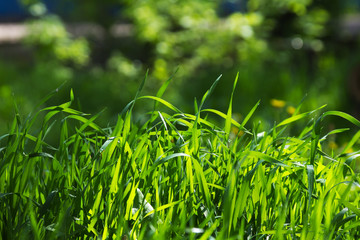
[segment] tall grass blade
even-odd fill
[[[231,93],[230,100],[229,104],[226,118],[225,123],[225,129],[224,129],[226,134],[228,135],[230,134],[232,118],[232,109],[233,97],[237,83],[239,75],[239,73],[237,73],[235,80],[233,84],[233,88]]]
[[[260,104],[260,99],[255,105],[246,116],[243,121],[242,120],[241,127],[239,128],[243,128],[249,120],[253,114],[256,110],[257,108]]]
[[[360,127],[360,121],[355,118],[352,116],[346,113],[339,111],[328,111],[323,114],[323,117],[328,116],[338,116],[346,120],[347,120],[357,126]]]

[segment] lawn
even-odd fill
[[[360,239],[359,178],[357,163],[360,152],[353,148],[360,136],[360,122],[348,114],[338,111],[327,111],[325,105],[311,112],[301,112],[301,103],[289,118],[283,120],[269,129],[263,130],[260,123],[252,123],[251,119],[260,103],[256,103],[250,112],[245,115],[240,123],[232,119],[232,101],[237,81],[229,92],[230,98],[227,112],[223,113],[214,109],[206,109],[205,104],[220,79],[219,77],[199,102],[195,101],[193,113],[186,113],[162,98],[170,79],[161,87],[155,96],[141,96],[144,81],[135,97],[119,115],[117,122],[114,127],[101,127],[96,124],[97,115],[90,116],[72,108],[75,94],[71,91],[69,102],[37,111],[24,118],[18,112],[7,133],[0,137],[0,229],[2,239],[218,239]],[[327,147],[331,136],[345,132],[348,128],[336,129],[326,133],[323,119],[342,118],[353,124],[353,136],[344,147],[335,151]],[[134,120],[133,108],[140,107],[143,101],[154,101],[154,108],[139,121]],[[303,129],[293,136],[289,128],[303,122]],[[57,131],[59,136],[57,144],[49,143],[47,138]],[[213,117],[221,118],[223,122],[213,121]]]

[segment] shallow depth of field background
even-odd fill
[[[78,109],[88,113],[96,113],[105,109],[98,121],[101,126],[111,125],[117,115],[133,97],[148,68],[149,75],[143,94],[155,94],[158,88],[178,69],[164,98],[185,111],[192,111],[194,98],[199,99],[219,75],[224,75],[214,94],[207,104],[224,112],[228,105],[230,90],[237,72],[239,72],[239,81],[234,99],[234,118],[240,121],[260,98],[261,104],[255,115],[255,121],[260,121],[271,127],[274,122],[289,116],[304,98],[303,111],[317,108],[324,104],[328,105],[328,110],[340,110],[351,114],[356,117],[360,117],[360,0],[280,0],[229,0],[223,1],[193,0],[102,0],[43,1],[37,0],[13,0],[0,2],[0,133],[6,132],[14,114],[14,101],[18,105],[22,115],[32,111],[37,103],[50,92],[65,83],[54,98],[50,99],[47,105],[59,104],[68,100],[70,89],[74,89]],[[148,106],[144,103],[135,110],[145,113]],[[328,125],[335,127],[335,122]]]

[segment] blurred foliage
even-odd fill
[[[15,81],[1,82],[2,100],[6,102],[0,110],[7,116],[12,104],[11,91],[30,106],[64,81],[75,90],[83,111],[95,113],[106,107],[105,122],[118,113],[134,95],[147,69],[151,69],[145,92],[153,94],[173,73],[178,66],[180,67],[165,97],[186,111],[191,111],[194,97],[199,98],[215,79],[222,73],[223,78],[215,92],[215,96],[210,104],[221,110],[227,109],[229,99],[223,90],[231,88],[235,75],[239,71],[239,81],[234,102],[234,110],[241,119],[241,113],[247,113],[256,101],[262,99],[262,104],[257,115],[260,120],[278,119],[283,115],[289,115],[305,95],[304,110],[328,104],[329,108],[350,111],[352,107],[347,88],[347,77],[359,60],[359,48],[355,47],[347,49],[340,43],[338,19],[345,13],[354,12],[354,2],[337,0],[326,1],[316,0],[228,0],[224,1],[194,0],[105,0],[100,3],[94,0],[85,1],[81,0],[55,2],[50,6],[47,1],[33,0],[21,0],[34,18],[28,21],[29,34],[25,42],[32,50],[34,54],[33,64],[4,63],[0,70],[4,80],[8,78]],[[86,21],[98,23],[104,28],[104,36],[99,40],[93,39],[77,38],[71,35],[65,26],[65,21]],[[120,22],[132,24],[132,36],[118,37],[111,36],[112,26]],[[56,14],[55,8],[67,9],[64,14]],[[276,105],[274,100],[283,101],[283,106]]]
[[[161,81],[166,79],[177,65],[181,65],[181,70],[178,76],[182,81],[178,81],[183,99],[192,101],[193,97],[205,90],[216,76],[224,72],[223,87],[218,90],[217,99],[213,104],[226,108],[228,99],[223,96],[222,88],[230,88],[236,72],[240,72],[239,90],[241,95],[236,97],[237,103],[237,111],[243,111],[260,98],[264,101],[266,109],[269,105],[269,99],[276,98],[286,99],[296,105],[308,93],[307,105],[329,104],[333,108],[341,107],[347,101],[341,89],[350,66],[342,63],[342,59],[336,60],[330,68],[321,63],[334,60],[337,49],[324,45],[335,36],[330,35],[333,30],[329,21],[343,8],[338,8],[338,12],[332,12],[327,3],[317,1],[281,0],[249,0],[245,6],[238,4],[242,1],[180,1],[150,0],[128,1],[124,0],[124,13],[134,24],[136,37],[141,42],[146,43],[152,54],[149,63],[155,77]],[[231,4],[236,11],[231,13],[223,11],[226,4]],[[333,69],[338,72],[333,75],[326,74]],[[339,5],[341,1],[330,1],[335,5]]]
[[[77,39],[72,39],[69,34],[65,28],[64,24],[55,16],[46,16],[38,20],[33,20],[29,21],[28,26],[28,31],[29,33],[26,39],[26,43],[30,44],[38,48],[36,52],[38,54],[45,58],[54,58],[58,59],[63,62],[71,61],[75,64],[82,65],[86,64],[89,60],[89,50],[88,43],[85,39],[81,38]]]

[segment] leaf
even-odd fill
[[[167,79],[168,80],[164,82],[158,91],[156,95],[156,97],[161,98],[167,88],[169,84],[176,74],[178,72],[179,68],[180,67],[177,67],[173,74]]]
[[[135,97],[133,101],[133,104],[131,105],[130,112],[132,112],[133,106],[134,108],[135,103],[137,100],[143,88],[148,77],[149,69],[147,69],[145,76],[142,81],[136,93]]]
[[[178,113],[181,113],[181,111],[170,103],[158,97],[150,96],[142,96],[137,99],[152,99],[161,103],[170,109]]]
[[[242,123],[241,122],[241,127],[242,129],[251,117],[259,105],[260,104],[260,100],[259,100],[247,115],[244,119]]]
[[[81,116],[75,115],[71,115],[66,118],[71,118],[79,121],[84,123],[86,127],[87,126],[88,126],[102,133],[104,133],[104,132],[99,126],[92,122],[95,119],[90,119],[90,120]]]
[[[237,178],[235,172],[235,170],[231,170],[227,181],[226,186],[223,197],[222,210],[224,218],[223,225],[224,225],[223,230],[224,232],[225,230],[227,235],[230,235],[232,225],[234,217],[233,218],[234,213],[236,215],[240,214],[233,212],[235,211],[237,206],[235,206],[236,202],[237,190],[236,182],[237,184]],[[237,217],[235,217],[235,220],[237,220]]]
[[[99,211],[100,203],[102,198],[102,194],[103,188],[101,187],[99,187],[99,191],[96,196],[96,198],[92,207],[90,210],[90,216],[91,214],[90,223],[88,225],[88,230],[93,232],[97,235],[98,234],[94,227],[97,221],[97,214]]]
[[[331,225],[334,226],[335,230],[336,232],[338,228],[339,227],[341,222],[343,219],[344,215],[348,212],[348,208],[345,208],[340,211],[340,212],[335,215],[331,222]]]
[[[352,161],[360,157],[360,154],[355,154],[346,159],[343,170],[343,176],[346,177],[347,171],[352,168],[350,166],[352,162]]]
[[[337,129],[333,130],[328,133],[323,137],[320,139],[323,140],[327,139],[327,137],[331,135],[340,133],[350,130],[350,128],[340,128],[342,129]]]
[[[322,117],[321,117],[317,119],[317,120],[314,124],[312,133],[311,142],[310,159],[310,164],[313,165],[315,161],[316,154],[318,149],[318,145],[320,137],[320,134],[322,126]]]
[[[54,158],[51,154],[43,152],[39,152],[37,153],[33,153],[29,154],[29,158],[40,157],[44,157],[53,159]]]
[[[348,152],[348,150],[352,148],[355,143],[359,140],[360,136],[360,131],[358,131],[352,138],[349,142],[345,147],[342,152],[343,155],[345,153]]]
[[[175,153],[173,154],[172,154],[166,157],[162,158],[160,158],[156,159],[152,166],[144,173],[144,177],[151,173],[156,167],[174,158],[183,156],[184,157],[191,157],[187,154],[183,153]]]
[[[158,212],[164,210],[180,203],[181,202],[183,201],[181,200],[177,200],[179,201],[172,202],[161,206],[157,208],[156,209],[151,211],[147,213],[144,217],[145,218],[156,212]]]
[[[355,206],[351,203],[342,199],[340,199],[340,201],[342,204],[353,212],[359,217],[360,217],[360,209]]]
[[[63,82],[60,86],[50,92],[50,93],[40,100],[40,102],[33,108],[36,109],[37,109],[50,99],[52,97],[59,92],[59,90],[65,86],[66,82]],[[32,115],[31,113],[30,115]]]
[[[114,194],[117,193],[118,189],[118,181],[120,174],[121,159],[121,157],[119,157],[117,161],[113,175],[110,186],[110,194]]]
[[[263,153],[255,151],[249,151],[248,154],[248,156],[251,156],[259,158],[266,161],[266,162],[270,162],[269,163],[284,167],[290,167],[284,163],[280,161],[275,158]]]
[[[314,171],[314,166],[312,165],[307,165],[306,167],[307,171],[308,181],[308,186],[309,202],[309,209],[311,205],[311,199],[314,187],[315,182]]]
[[[201,166],[198,161],[194,159],[192,162],[195,170],[195,175],[198,181],[200,188],[200,190],[205,201],[205,204],[208,209],[210,209],[212,205],[211,203],[210,194],[207,182],[205,178],[205,176]]]
[[[214,90],[216,86],[220,80],[222,76],[221,74],[214,82],[211,86],[209,90],[204,94],[202,99],[200,103],[199,111],[201,111],[204,103],[205,103],[208,98],[212,93]],[[201,112],[199,112],[198,111],[196,115],[199,115],[197,114]]]
[[[216,114],[221,117],[225,119],[227,119],[227,115],[226,115],[223,113],[217,110],[213,109],[205,109],[201,111],[204,112],[211,112]],[[233,119],[231,119],[231,124],[232,124],[237,127],[241,130],[243,130],[248,134],[252,135],[252,133],[248,131],[245,127]]]
[[[338,116],[345,119],[346,120],[347,120],[357,126],[360,127],[360,121],[355,118],[352,116],[346,113],[339,111],[328,111],[326,112],[322,115],[323,117],[328,116]]]
[[[53,191],[51,191],[49,195],[47,197],[44,204],[41,207],[39,211],[40,216],[42,216],[46,214],[48,210],[50,213],[51,209],[49,209],[53,206],[54,202],[55,199],[59,197],[59,194],[57,190]]]
[[[216,220],[203,234],[199,239],[200,240],[206,240],[211,239],[211,236],[215,230],[216,230],[220,223],[218,222],[220,222],[217,218]]]
[[[255,173],[258,168],[264,161],[265,160],[261,160],[256,163],[256,164],[253,169],[246,174],[244,180],[244,181],[240,186],[240,190],[237,195],[235,207],[233,215],[233,227],[237,226],[237,222],[239,218],[244,211],[245,210],[248,198],[251,192],[250,185],[251,185],[251,181]]]
[[[284,120],[276,126],[276,128],[282,126],[287,125],[291,123],[299,120],[304,118],[325,107],[327,106],[325,105],[322,106],[312,111],[311,111],[297,115],[295,115],[289,118]]]
[[[230,134],[232,118],[232,109],[233,97],[237,83],[239,75],[239,73],[237,73],[233,86],[232,92],[231,93],[230,100],[227,113],[225,124],[225,132],[228,136]]]
[[[73,90],[71,87],[70,94],[70,101],[73,102],[74,100],[74,95]]]

